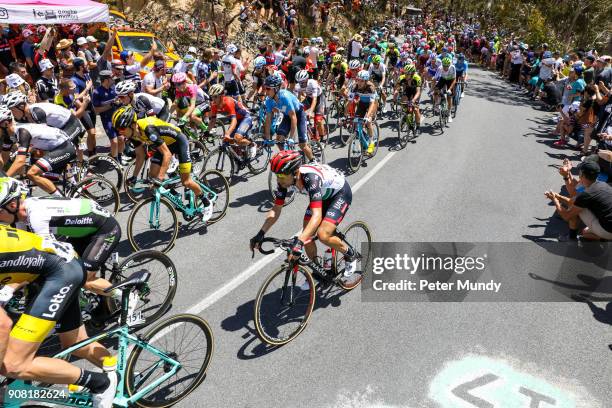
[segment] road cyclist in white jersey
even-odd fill
[[[296,75],[296,86],[293,91],[303,104],[306,113],[308,117],[314,117],[314,122],[317,129],[317,135],[319,139],[325,136],[324,122],[325,108],[324,99],[322,89],[318,81],[309,77],[308,71],[304,70],[300,70]]]
[[[455,67],[452,63],[452,59],[449,57],[442,58],[442,63],[440,67],[438,67],[435,77],[436,83],[434,95],[434,105],[439,107],[440,99],[440,92],[444,89],[446,89],[446,94],[447,104],[449,112],[452,110],[452,97],[456,80],[456,71]],[[448,118],[448,122],[452,123],[452,114]]]

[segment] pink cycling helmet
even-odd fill
[[[176,84],[181,83],[183,83],[187,81],[187,76],[186,74],[182,72],[179,72],[172,75],[171,81]]]

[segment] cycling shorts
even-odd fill
[[[451,79],[439,78],[436,84],[436,88],[439,90],[441,90],[445,87],[449,90],[450,86],[453,82],[455,80]]]
[[[358,100],[357,105],[355,112],[355,117],[363,118],[367,113],[370,107],[373,102],[365,102],[359,101]]]
[[[72,114],[65,125],[60,129],[63,131],[69,136],[73,143],[78,144],[83,135],[86,133],[86,129],[79,119],[74,115]]]
[[[62,173],[65,169],[67,165],[76,159],[76,152],[75,145],[70,141],[66,141],[55,149],[45,153],[43,157],[38,160],[33,164],[44,172]]]
[[[89,271],[96,271],[100,269],[100,265],[104,263],[110,256],[120,241],[121,235],[121,228],[116,219],[112,217],[108,217],[102,226],[92,235],[76,238],[68,238],[67,240],[73,247],[82,259],[85,269]]]
[[[33,283],[40,287],[40,291],[15,324],[10,334],[11,337],[27,342],[36,343],[42,342],[54,327],[60,333],[74,330],[82,325],[78,294],[85,281],[85,275],[81,262],[77,259],[73,259],[69,262],[58,256],[51,254],[43,254],[46,274],[36,279]]]
[[[352,202],[352,191],[347,181],[346,180],[342,188],[342,189],[333,196],[322,202],[323,221],[327,221],[335,225],[341,224],[340,223],[346,214]],[[308,222],[312,216],[312,211],[310,205],[306,210],[303,221]]]
[[[191,173],[192,166],[190,158],[189,143],[187,139],[184,135],[180,134],[180,136],[176,138],[175,142],[169,145],[167,145],[171,153],[177,155],[179,162],[179,174],[187,174]],[[154,154],[151,158],[151,163],[161,165],[163,158],[162,153],[157,149]]]
[[[325,113],[324,108],[325,110],[325,107],[323,101],[324,96],[320,95],[317,99],[317,103],[316,103],[314,111],[316,121],[321,120],[322,120]],[[306,97],[303,102],[303,105],[305,110],[309,109],[312,103],[312,97]]]
[[[243,137],[248,137],[248,134],[252,126],[252,118],[249,116],[245,116],[238,124],[236,128],[232,133],[231,135],[232,137],[237,134]]]
[[[235,79],[224,83],[225,84],[225,88],[227,96],[236,97],[240,95],[240,89],[238,85],[238,83]]]
[[[307,132],[307,118],[305,113],[303,109],[299,109],[301,110],[295,112],[297,117],[297,125],[298,143],[305,143],[308,141]],[[278,135],[285,136],[289,135],[291,128],[291,120],[289,115],[284,115],[282,120],[278,127],[276,132]]]

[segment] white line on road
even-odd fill
[[[270,263],[284,251],[277,248],[273,254],[267,255],[256,262],[229,281],[217,289],[211,294],[187,310],[185,313],[198,314],[218,301],[231,292]],[[352,192],[355,193],[389,161],[397,152],[391,152],[375,166],[362,178],[352,187]]]

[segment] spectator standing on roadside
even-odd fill
[[[151,71],[144,76],[143,81],[143,89],[142,91],[156,97],[161,97],[163,92],[170,88],[170,84],[167,80],[166,73],[166,62],[163,60],[156,60]]]
[[[39,64],[39,69],[41,72],[41,76],[36,83],[37,102],[53,102],[54,98],[58,91],[58,81],[54,74],[54,67],[49,59],[42,59]]]
[[[520,70],[524,60],[523,55],[518,45],[514,45],[512,50],[510,54],[510,76],[509,78],[510,82],[518,83],[519,80]]]
[[[363,37],[359,34],[355,34],[352,38],[347,47],[348,53],[348,60],[349,62],[354,59],[359,59],[361,56],[361,51],[363,47],[362,45]]]
[[[84,111],[80,117],[83,125],[87,132],[87,146],[88,156],[91,157],[95,154],[96,146],[96,130],[95,126],[97,121],[97,117],[93,105],[89,103],[91,97],[91,93],[94,84],[89,74],[87,63],[84,59],[79,58],[75,58],[73,65],[75,71],[71,79],[75,85],[77,94],[74,98],[80,101],[88,101],[83,106]]]

